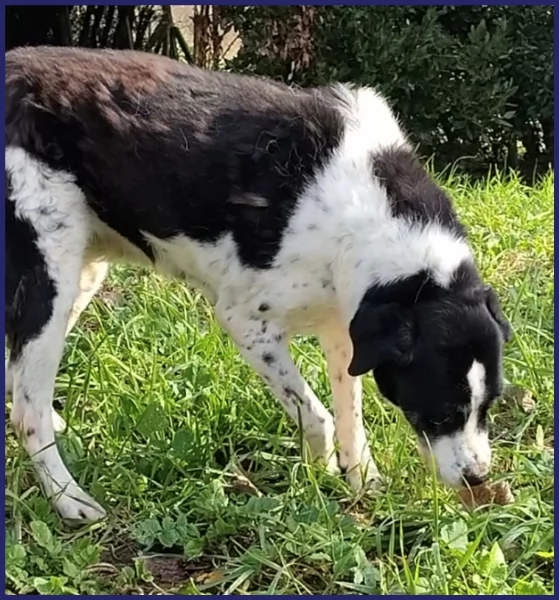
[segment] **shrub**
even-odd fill
[[[320,84],[336,80],[376,86],[387,95],[423,154],[434,158],[435,166],[440,167],[454,163],[472,173],[485,172],[491,166],[520,168],[523,172],[546,171],[553,160],[553,6],[266,6],[236,6],[225,9],[221,15],[233,22],[242,39],[242,49],[227,66],[238,71],[256,73],[304,85]]]

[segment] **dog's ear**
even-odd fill
[[[485,286],[484,291],[486,305],[491,315],[498,325],[503,335],[505,342],[509,342],[512,338],[512,329],[503,312],[497,295],[491,286]]]
[[[350,324],[350,335],[353,346],[353,356],[347,372],[352,376],[359,376],[378,367],[382,363],[408,364],[412,358],[413,343],[412,336],[412,310],[395,303],[388,303],[374,306],[370,303],[363,301]]]

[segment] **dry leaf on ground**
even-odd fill
[[[458,493],[459,499],[466,508],[470,509],[491,504],[506,505],[514,502],[514,497],[508,482],[503,481],[492,484],[488,483],[461,490]]]
[[[507,386],[503,394],[504,399],[513,402],[521,408],[526,413],[532,412],[536,406],[536,402],[531,391],[521,386],[512,384]]]

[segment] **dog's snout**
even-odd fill
[[[481,485],[487,481],[489,476],[489,471],[479,472],[475,472],[468,470],[463,473],[463,478],[467,484],[471,487],[477,486]]]

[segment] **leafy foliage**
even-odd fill
[[[179,28],[174,24],[170,5],[129,5],[125,6],[107,5],[75,5],[71,6],[6,6],[6,50],[21,45],[69,45],[94,48],[132,49],[149,51],[192,62],[191,52]]]
[[[83,538],[74,540],[69,543],[63,543],[58,536],[54,536],[47,524],[42,521],[36,520],[30,522],[25,544],[15,540],[8,529],[6,533],[6,586],[18,594],[27,594],[33,592],[50,595],[79,594],[95,594],[99,587],[98,581],[90,569],[98,562],[101,550],[99,545]]]
[[[472,174],[485,174],[489,167],[517,169],[530,177],[535,173],[545,173],[553,160],[553,6],[545,6],[256,6],[199,6],[194,8],[192,53],[180,29],[174,24],[170,6],[156,5],[120,6],[78,5],[70,6],[7,6],[6,46],[46,44],[142,49],[216,68],[222,66],[224,57],[228,69],[265,75],[296,84],[321,84],[336,80],[376,86],[389,97],[423,155],[433,158],[436,169],[454,164]],[[234,58],[227,60],[226,34],[235,30],[242,45]]]
[[[241,34],[244,47],[228,65],[232,69],[266,75],[300,84],[320,84],[335,80],[375,86],[388,95],[424,155],[434,155],[436,168],[457,161],[470,172],[485,172],[489,166],[519,168],[530,175],[534,169],[545,172],[553,159],[553,6],[487,6],[401,6],[247,7],[243,6],[229,7],[226,13]],[[284,49],[289,31],[300,21],[312,29],[313,54],[311,63],[299,64],[295,55],[285,55]],[[276,52],[270,52],[270,32],[275,22],[284,23],[284,43],[278,39],[278,27],[272,40]],[[301,11],[316,10],[312,19],[303,20]]]

